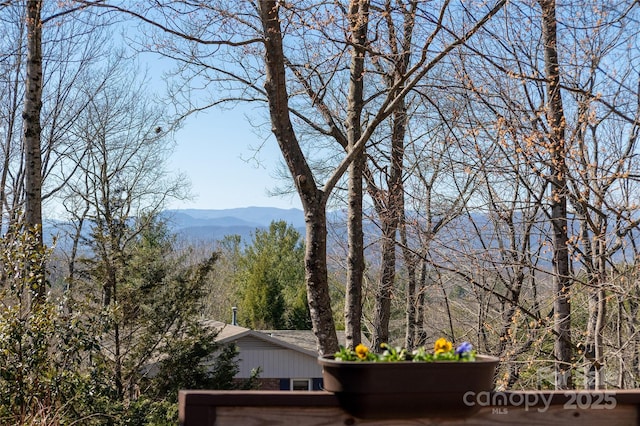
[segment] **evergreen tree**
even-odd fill
[[[192,261],[189,251],[176,251],[174,237],[163,222],[156,217],[148,216],[121,222],[117,232],[129,242],[117,252],[118,262],[111,262],[114,256],[104,258],[99,250],[93,251],[82,275],[87,277],[85,285],[80,287],[90,289],[92,284],[104,282],[104,271],[110,270],[112,291],[107,305],[97,295],[102,292],[101,286],[94,286],[93,304],[84,308],[100,311],[104,333],[101,337],[102,359],[110,371],[109,403],[106,408],[114,425],[175,424],[177,419],[177,395],[179,389],[218,388],[232,388],[238,386],[231,380],[237,371],[237,352],[232,348],[222,348],[215,342],[216,330],[207,327],[201,322],[204,299],[217,258],[217,253],[213,252],[201,261]],[[95,247],[104,247],[111,237],[94,231]]]
[[[307,304],[304,280],[304,247],[301,236],[297,230],[283,221],[273,221],[267,230],[256,229],[251,244],[246,247],[240,260],[240,270],[236,276],[241,301],[239,315],[242,325],[257,329],[311,329],[311,323]]]

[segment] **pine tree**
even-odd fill
[[[244,325],[256,329],[310,329],[311,325],[304,282],[304,246],[299,232],[282,220],[271,223],[268,230],[256,230],[251,244],[246,247],[241,258],[240,269],[237,277],[241,300],[240,307],[240,318]]]

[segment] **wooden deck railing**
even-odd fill
[[[640,389],[619,391],[559,391],[497,392],[476,397],[481,408],[479,412],[467,418],[419,418],[383,420],[354,418],[341,409],[335,396],[327,392],[287,391],[181,391],[179,395],[179,408],[180,426],[273,425],[313,426],[338,425],[436,425],[451,426],[455,425],[476,426],[508,425],[609,426],[640,426]]]

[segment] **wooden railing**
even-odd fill
[[[477,426],[506,425],[611,426],[640,426],[640,390],[618,391],[552,391],[498,392],[470,397],[468,401],[482,406],[478,412],[467,418],[418,418],[381,420],[377,419],[363,419],[352,417],[341,408],[335,395],[327,392],[291,391],[179,391],[179,417],[181,426],[272,425],[313,426],[330,425],[454,425]]]

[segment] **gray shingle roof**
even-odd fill
[[[218,329],[219,333],[216,340],[222,342],[232,341],[249,334],[255,337],[259,337],[263,336],[267,339],[273,339],[277,342],[279,342],[284,346],[291,346],[302,350],[306,352],[318,353],[317,346],[317,340],[312,330],[252,330],[247,328],[212,320],[208,320],[203,323],[210,327],[214,327]],[[338,340],[342,345],[345,340],[345,335],[344,331],[337,331]]]

